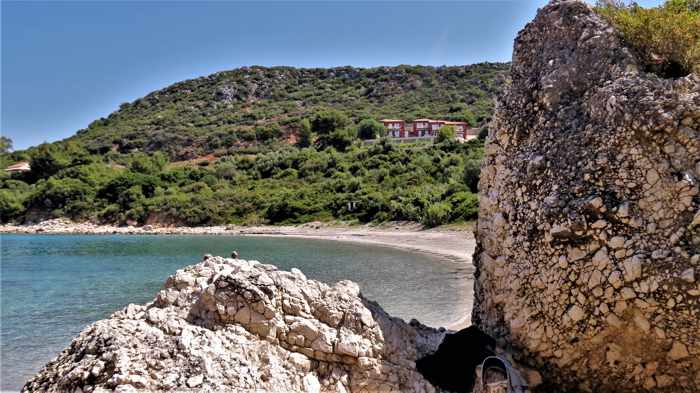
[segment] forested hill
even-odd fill
[[[95,121],[69,139],[85,147],[93,154],[102,154],[112,151],[127,153],[134,151],[163,151],[173,160],[189,159],[211,153],[222,155],[268,143],[294,141],[299,121],[324,108],[334,108],[344,112],[354,123],[363,118],[407,118],[430,117],[460,120],[473,116],[478,123],[489,117],[492,110],[493,99],[505,79],[508,64],[484,63],[475,65],[446,67],[409,66],[383,67],[365,69],[349,67],[326,69],[300,69],[288,67],[244,67],[178,83],[121,106],[109,116]]]
[[[396,144],[387,139],[368,145],[360,140],[378,137],[385,131],[377,119],[387,117],[410,120],[421,117],[463,120],[483,128],[491,115],[495,96],[505,84],[508,64],[482,64],[454,67],[403,66],[362,69],[348,67],[329,69],[309,69],[248,67],[181,82],[124,105],[105,119],[99,119],[66,140],[0,155],[2,168],[19,161],[27,161],[32,170],[18,173],[0,171],[0,222],[31,222],[54,217],[122,224],[208,225],[230,223],[297,223],[315,220],[338,220],[354,222],[419,221],[429,226],[474,219],[479,205],[475,191],[484,144],[481,139],[459,144],[445,127],[435,142],[419,141],[409,144]]]

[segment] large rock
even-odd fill
[[[616,32],[585,3],[577,1],[554,1],[539,11],[535,19],[518,34],[514,51],[510,86],[499,100],[485,150],[486,156],[480,180],[480,213],[477,238],[474,323],[545,374],[541,390],[605,392],[700,392],[700,265],[700,219],[698,187],[700,176],[700,80],[696,74],[673,80],[644,73],[633,53],[623,45]]]
[[[415,370],[415,360],[435,350],[446,333],[418,325],[412,326],[389,316],[376,304],[363,299],[356,284],[345,280],[332,286],[308,279],[299,271],[286,272],[258,262],[207,256],[204,262],[176,271],[152,302],[143,306],[132,305],[88,327],[57,357],[24,386],[23,391],[69,392],[146,391],[337,392],[432,392],[436,390]]]

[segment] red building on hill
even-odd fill
[[[379,121],[381,121],[384,125],[387,130],[387,136],[397,138],[402,138],[406,137],[405,121],[401,120],[393,119],[383,119]]]
[[[394,138],[419,137],[435,137],[443,126],[454,126],[456,137],[467,140],[474,136],[469,133],[469,124],[465,122],[441,120],[437,120],[425,118],[416,119],[413,123],[408,123],[403,120],[393,119],[384,119],[380,120],[384,125],[387,130],[387,136]]]

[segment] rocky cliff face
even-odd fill
[[[697,189],[700,178],[700,79],[693,75],[671,81],[641,72],[635,56],[623,45],[613,29],[581,1],[554,1],[539,11],[537,16],[516,38],[512,67],[512,83],[500,99],[489,135],[480,182],[480,214],[477,239],[475,302],[473,322],[543,372],[545,381],[542,390],[608,392],[700,392],[700,200]]]
[[[23,391],[70,392],[184,391],[355,392],[435,392],[434,388],[415,370],[415,360],[436,349],[446,333],[420,326],[412,326],[389,316],[376,304],[363,299],[356,284],[346,281],[330,286],[308,279],[299,271],[286,272],[258,262],[206,256],[203,262],[178,271],[170,277],[153,302],[143,306],[131,305],[111,316],[88,327],[54,360],[24,386]]]

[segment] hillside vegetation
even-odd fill
[[[371,69],[338,68],[334,69],[244,68],[182,82],[130,103],[66,140],[0,156],[3,166],[24,158],[30,161],[32,172],[3,176],[0,180],[0,220],[22,222],[57,217],[112,223],[192,225],[282,223],[297,223],[315,220],[340,220],[354,222],[378,222],[392,220],[418,221],[430,226],[475,218],[478,208],[476,185],[484,143],[480,140],[459,144],[446,129],[437,141],[397,145],[385,139],[368,145],[361,140],[381,136],[383,128],[375,119],[385,117],[413,118],[428,117],[465,120],[479,126],[491,117],[494,96],[505,81],[506,64],[482,64],[463,67],[439,67],[406,66]]]
[[[613,24],[625,41],[629,45],[636,51],[649,71],[656,73],[664,77],[679,77],[684,76],[692,72],[700,74],[700,0],[669,0],[657,7],[644,8],[633,2],[628,2],[620,0],[608,0],[599,3],[595,10]]]
[[[184,160],[210,153],[225,155],[242,151],[256,152],[294,140],[300,121],[324,109],[338,109],[356,123],[365,118],[403,118],[432,117],[481,122],[491,116],[494,96],[503,84],[508,66],[504,64],[483,63],[469,66],[450,67],[402,66],[365,69],[349,67],[326,69],[299,69],[288,67],[244,67],[178,83],[122,106],[109,116],[95,121],[68,140],[84,147],[90,154],[125,153],[136,151],[163,151],[173,160]]]
[[[302,149],[291,147],[254,156],[238,155],[224,157],[213,164],[202,166],[171,166],[162,153],[134,155],[126,168],[113,167],[92,156],[79,157],[54,173],[35,182],[4,178],[0,192],[0,212],[3,220],[59,217],[117,223],[151,223],[194,226],[233,223],[255,224],[298,223],[316,220],[346,220],[358,222],[378,222],[390,220],[419,221],[430,226],[475,218],[478,210],[476,191],[480,160],[483,153],[482,142],[477,140],[462,144],[452,141],[400,147],[385,140],[379,143],[367,146],[355,144],[342,153],[330,148],[320,151],[312,147]],[[41,170],[49,169],[63,158],[49,152]]]

